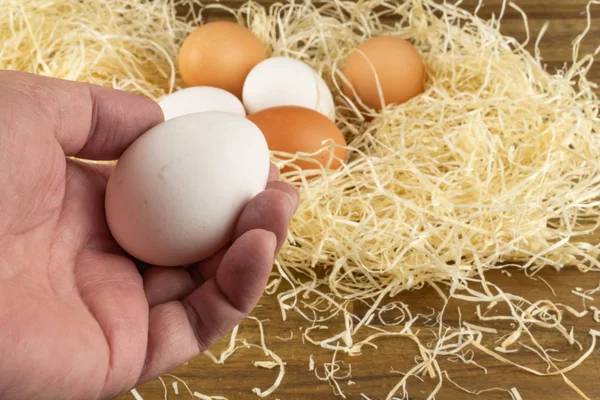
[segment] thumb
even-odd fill
[[[98,160],[109,160],[118,158],[127,147],[141,134],[164,120],[161,108],[157,103],[145,97],[126,92],[89,84],[51,78],[21,72],[4,71],[0,73],[0,85],[4,88],[12,88],[14,92],[23,94],[25,101],[19,101],[22,107],[37,108],[36,115],[43,115],[44,125],[52,128],[52,133],[66,155]]]

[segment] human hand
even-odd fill
[[[163,120],[162,112],[156,103],[142,97],[109,89],[15,72],[1,71],[0,77],[0,278],[0,398],[4,400],[27,399],[103,399],[112,397],[184,363],[209,347],[250,313],[263,293],[275,255],[285,240],[288,225],[299,199],[293,187],[276,180],[275,170],[267,189],[250,202],[240,216],[232,244],[204,262],[186,269],[151,267],[141,276],[133,261],[119,247],[110,234],[104,216],[104,193],[112,165],[84,163],[64,156],[98,160],[116,159],[136,137]]]

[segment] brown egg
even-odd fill
[[[301,169],[317,169],[328,164],[330,157],[329,147],[331,139],[339,146],[346,146],[346,141],[338,127],[328,118],[319,112],[306,108],[295,106],[280,106],[263,110],[249,116],[248,118],[257,125],[265,137],[270,150],[294,154],[298,152],[313,153],[324,150],[311,157],[316,161],[295,160],[294,164]],[[331,160],[330,168],[335,169],[341,167],[341,160],[345,162],[347,158],[347,152],[345,148],[335,147],[334,152],[335,158]],[[287,172],[293,167],[287,167],[280,172]]]
[[[266,48],[256,36],[248,29],[236,23],[227,21],[219,21],[205,24],[190,34],[183,42],[179,55],[179,69],[186,86],[210,86],[226,90],[241,98],[243,85],[247,75],[253,67],[266,58]]]
[[[379,82],[383,96],[383,105],[403,103],[423,92],[424,88],[425,72],[423,62],[417,49],[409,42],[399,37],[387,36],[379,36],[370,39],[359,45],[351,54],[346,63],[343,73],[350,83],[362,101],[369,107],[381,111],[382,103],[378,89],[377,80]],[[351,87],[345,85],[343,93],[352,98],[353,94]]]

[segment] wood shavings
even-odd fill
[[[175,62],[180,43],[199,21],[185,21],[176,15],[178,7],[189,5],[194,1],[177,1],[159,0],[150,4],[132,0],[102,1],[39,0],[27,1],[9,0],[3,3],[0,18],[0,41],[4,44],[0,54],[0,68],[24,71],[54,77],[97,84],[141,94],[155,99],[180,88]]]
[[[284,337],[276,336],[276,338],[284,342],[286,342],[293,339],[294,335],[293,336],[293,331],[290,331],[290,333],[289,337]]]
[[[557,295],[554,289],[545,279],[540,276],[539,275],[536,279],[540,280],[541,281],[549,288],[552,293],[554,297],[557,297]]]
[[[492,328],[488,328],[480,326],[465,322],[462,322],[463,326],[467,327],[468,328],[482,332],[491,333],[495,334],[499,332],[496,329]]]
[[[168,393],[166,384],[163,378],[159,376],[158,379],[160,381],[163,388],[164,400],[167,400],[168,398]]]
[[[135,388],[130,391],[130,392],[136,400],[144,400],[143,398]]]
[[[351,366],[349,363],[347,367],[347,372],[343,374],[337,374],[341,370],[345,363],[341,360],[336,361],[337,350],[335,350],[332,357],[332,361],[329,363],[324,363],[323,367],[325,373],[322,377],[319,373],[317,369],[314,370],[315,375],[319,380],[328,382],[333,389],[334,395],[346,398],[346,396],[343,391],[338,381],[343,380],[349,379],[351,376]]]
[[[256,361],[252,364],[256,367],[268,369],[272,369],[278,367],[279,365],[279,363],[274,361]],[[286,364],[284,363],[283,363],[284,365]]]
[[[182,379],[174,375],[169,374],[165,374],[162,376],[169,377],[175,380],[172,384],[175,394],[177,395],[179,394],[178,383],[182,383],[187,392],[191,395],[189,396],[195,397],[194,393],[186,382]]]
[[[600,309],[597,308],[593,306],[590,306],[590,308],[593,312],[593,320],[600,323]]]
[[[592,296],[596,293],[600,291],[600,282],[596,288],[595,288],[583,291],[583,295],[586,296],[582,298],[582,303],[584,308],[586,308],[586,300],[593,301],[594,301],[594,298]]]
[[[231,333],[228,344],[218,357],[208,350],[203,353],[212,360],[216,364],[222,364],[239,350],[244,349],[254,348],[262,350],[265,355],[271,359],[270,361],[257,361],[252,364],[257,368],[273,369],[279,367],[279,373],[272,386],[265,390],[258,388],[253,388],[251,391],[260,397],[266,397],[273,393],[279,386],[285,374],[285,362],[275,353],[266,346],[263,325],[262,321],[257,318],[250,316],[246,321],[254,321],[258,325],[260,337],[260,345],[249,343],[244,339],[238,339],[239,325],[234,328]],[[195,392],[199,395],[206,396],[201,399],[224,399],[223,397],[217,396],[209,396]]]
[[[278,365],[280,370],[278,375],[275,381],[271,387],[264,391],[259,388],[253,388],[251,391],[260,397],[267,397],[277,389],[281,383],[282,380],[285,373],[285,364],[279,356],[270,350],[265,350],[265,354],[272,358],[274,363]]]
[[[594,299],[593,297],[579,291],[574,290],[570,292],[577,296],[590,301],[593,301]]]
[[[429,283],[446,302],[449,298],[433,283],[450,281],[452,298],[473,302],[510,305],[510,314],[493,318],[477,313],[482,320],[508,321],[514,329],[499,348],[507,354],[519,350],[507,348],[525,336],[535,341],[528,330],[530,325],[556,330],[571,344],[579,346],[572,333],[561,324],[561,311],[550,301],[530,302],[523,298],[504,294],[499,288],[486,282],[483,273],[507,259],[515,262],[514,267],[533,272],[549,266],[557,269],[576,264],[583,271],[599,271],[599,245],[577,241],[598,228],[599,207],[594,200],[600,192],[597,164],[598,100],[585,76],[593,56],[574,57],[574,65],[553,75],[542,68],[538,49],[533,56],[524,50],[524,45],[498,33],[499,20],[485,22],[451,4],[409,0],[398,8],[383,0],[376,4],[385,11],[375,14],[369,6],[335,2],[337,8],[363,19],[339,22],[327,7],[282,5],[271,8],[267,16],[250,4],[237,14],[260,24],[260,32],[271,32],[263,26],[286,16],[286,26],[275,28],[280,36],[271,39],[275,54],[298,56],[322,72],[337,89],[341,79],[335,67],[361,38],[352,32],[374,35],[391,30],[377,23],[386,10],[412,25],[395,24],[393,33],[407,38],[423,50],[429,74],[428,92],[399,107],[390,107],[367,122],[356,111],[354,103],[338,107],[338,119],[348,137],[352,160],[342,171],[320,171],[320,180],[302,181],[302,204],[291,227],[289,242],[278,259],[278,269],[293,288],[278,295],[283,313],[291,309],[317,324],[303,333],[306,341],[331,350],[357,354],[364,343],[372,345],[372,339],[358,345],[352,340],[359,330],[369,329],[373,313],[387,326],[405,326],[405,337],[410,337],[412,321],[406,322],[406,313],[391,321],[385,320],[381,299]],[[340,312],[340,306],[348,328],[323,340],[312,339],[312,329],[327,329],[323,320]],[[410,372],[425,370],[437,377],[432,357],[460,351],[458,346],[420,348],[423,364]],[[459,335],[437,335],[438,343],[470,336],[468,344],[481,343],[481,334],[498,334],[494,329],[478,330],[474,324]],[[319,26],[329,40],[316,41],[313,46],[304,46],[312,33],[301,34],[300,26]],[[365,316],[357,319],[348,310],[349,300],[368,302],[370,306]],[[314,266],[326,266],[326,278],[306,280]],[[315,171],[293,171],[283,178],[301,179]],[[536,345],[534,353],[546,360],[551,357]],[[431,322],[441,328],[441,314]],[[526,24],[526,15],[513,4],[503,4],[519,10]],[[468,286],[482,285],[482,292]],[[557,295],[543,278],[538,278]],[[535,43],[540,43],[545,27]],[[319,306],[329,304],[329,312]]]
[[[522,396],[521,398],[519,391],[514,387],[510,389],[510,393],[512,398],[512,400],[522,400]]]
[[[600,335],[600,331],[596,331],[592,329],[589,332],[592,338],[592,342],[589,349],[577,360],[567,367],[559,369],[546,357],[545,359],[549,361],[555,370],[550,372],[540,372],[534,369],[517,364],[479,344],[474,342],[473,345],[478,348],[478,349],[502,362],[510,364],[518,368],[538,376],[551,375],[560,375],[567,384],[580,396],[585,399],[590,399],[567,378],[565,374],[580,365],[594,351],[596,344],[596,338]],[[546,351],[541,348],[542,353]]]
[[[265,355],[269,357],[273,360],[272,363],[276,364],[279,368],[279,373],[275,381],[271,387],[264,391],[258,388],[253,388],[251,391],[260,397],[267,397],[277,389],[281,383],[282,380],[285,373],[285,364],[280,357],[269,349],[267,347],[265,343],[264,331],[262,323],[258,318],[252,317],[247,318],[253,320],[258,324],[260,334],[261,346],[252,345],[261,349],[262,349]]]
[[[512,400],[521,399],[520,397],[515,397],[515,392],[518,396],[518,391],[514,388],[508,389],[500,388],[496,387],[487,389],[477,390],[470,390],[460,385],[451,379],[447,372],[443,371],[444,378],[448,380],[452,385],[461,390],[472,395],[478,396],[482,394],[496,391],[507,392],[511,395]]]
[[[193,396],[196,398],[203,400],[227,400],[227,398],[220,396],[210,396],[197,392],[193,392]]]
[[[587,315],[588,311],[586,310],[578,311],[571,307],[567,305],[560,304],[560,306],[566,310],[566,311],[579,318],[581,318]]]

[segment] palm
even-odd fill
[[[19,91],[19,82],[34,91],[47,84],[55,90],[64,90],[57,82],[9,74],[0,76],[0,86],[5,94],[0,107],[0,149],[0,188],[5,188],[0,203],[0,353],[4,355],[0,362],[0,399],[40,398],[106,398],[122,392],[186,361],[203,350],[241,320],[254,306],[266,283],[273,254],[281,244],[293,207],[287,199],[295,194],[289,187],[277,182],[250,203],[240,217],[235,242],[227,249],[189,270],[153,267],[141,276],[132,260],[125,255],[112,238],[106,224],[103,205],[105,188],[111,169],[105,165],[92,165],[66,158],[64,153],[109,158],[122,151],[131,140],[160,120],[160,110],[144,99],[100,90],[97,94],[105,104],[111,96],[127,102],[126,106],[138,107],[138,121],[113,128],[98,120],[98,100],[78,115],[65,116],[61,103],[49,108]],[[94,120],[96,132],[103,131],[104,137],[66,137],[63,132],[80,130]],[[80,96],[88,90],[71,84],[61,100],[69,103],[69,96]],[[107,136],[116,128],[122,137]],[[11,115],[10,119],[1,120],[1,115]],[[233,273],[240,281],[230,280]],[[29,116],[25,110],[36,110]]]
[[[48,382],[59,382],[62,387],[54,389],[74,398],[97,398],[107,393],[114,394],[135,385],[141,374],[145,359],[148,334],[148,306],[141,277],[132,261],[120,253],[116,244],[111,240],[102,211],[105,178],[86,166],[72,161],[66,162],[64,155],[58,155],[65,163],[57,163],[54,171],[37,171],[40,188],[49,180],[44,175],[64,176],[56,185],[63,188],[42,201],[50,205],[39,204],[40,212],[48,218],[16,241],[18,247],[35,249],[20,263],[23,268],[30,267],[28,273],[7,286],[17,289],[11,297],[29,299],[14,310],[24,318],[19,323],[18,346],[6,342],[15,359],[24,362],[22,371],[37,371],[38,376],[23,383],[32,398],[46,390]],[[36,353],[28,361],[24,356],[28,348]],[[35,204],[36,199],[29,199],[29,204]],[[0,292],[5,290],[0,281]]]

